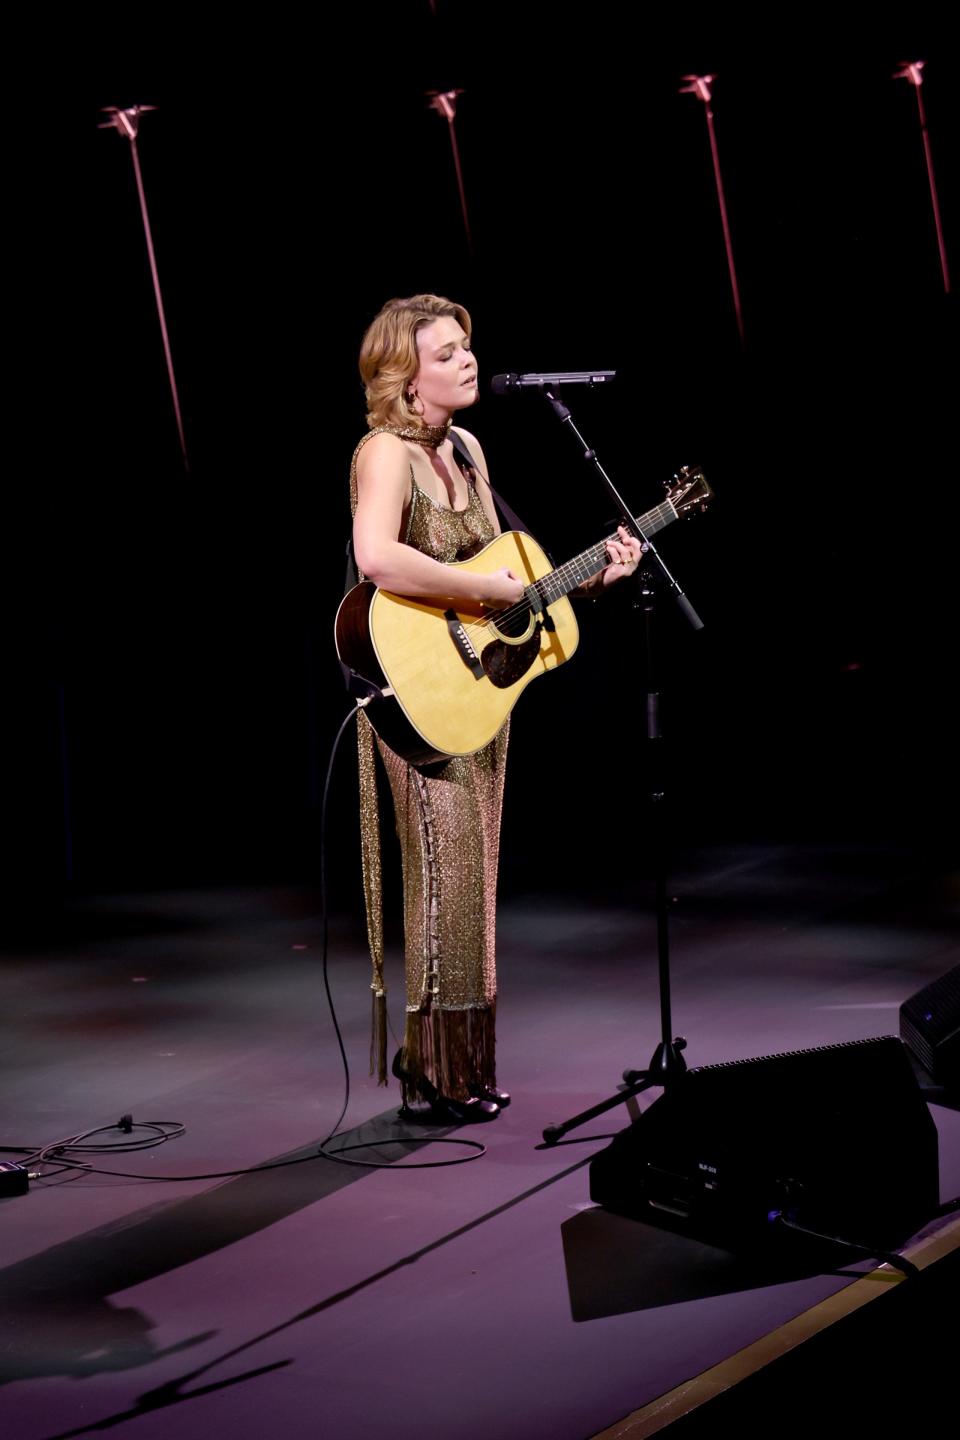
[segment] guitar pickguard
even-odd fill
[[[540,628],[538,624],[528,639],[520,644],[509,644],[496,639],[483,649],[480,660],[484,672],[492,684],[499,689],[505,689],[514,684],[528,672],[539,654],[541,642]]]

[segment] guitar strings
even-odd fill
[[[530,587],[536,590],[541,600],[546,600],[546,595],[541,588],[545,582],[562,580],[564,587],[554,599],[565,593],[566,579],[575,578],[578,583],[596,573],[596,569],[589,569],[586,576],[578,574],[578,570],[587,567],[579,562],[593,563],[594,558],[599,559],[605,549],[606,540],[572,560],[534,581]],[[492,613],[481,622],[479,629],[489,629],[493,623],[498,629],[521,618],[530,611],[530,602],[525,599],[502,611]]]
[[[608,540],[604,540],[563,565],[534,581],[532,586],[543,601],[546,597],[539,587],[547,581],[562,579],[565,588],[567,579],[574,578],[579,583],[597,573],[597,569],[591,568],[586,576],[577,573],[583,562],[593,566],[593,560],[602,558]],[[492,613],[479,622],[464,621],[462,626],[467,634],[488,632],[493,628],[499,629],[523,618],[531,609],[529,601],[525,599],[503,611]],[[666,500],[641,517],[637,527],[647,533],[654,533],[665,526],[677,513],[671,502]]]

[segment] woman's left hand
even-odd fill
[[[634,574],[639,566],[642,550],[641,541],[628,532],[624,526],[619,526],[617,535],[606,542],[606,547],[611,563],[602,571],[601,580],[603,587],[607,586]]]

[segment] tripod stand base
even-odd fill
[[[633,1085],[645,1078],[650,1085],[666,1085],[688,1069],[681,1053],[687,1047],[687,1040],[682,1036],[678,1036],[670,1043],[661,1042],[657,1047],[646,1071],[627,1070],[623,1071],[623,1080],[628,1085]]]
[[[549,1146],[557,1143],[566,1133],[595,1118],[647,1089],[657,1086],[664,1086],[686,1070],[686,1066],[679,1053],[687,1046],[684,1037],[676,1037],[672,1043],[658,1045],[647,1071],[627,1070],[623,1072],[624,1083],[614,1095],[583,1112],[565,1121],[545,1127],[542,1133],[543,1142]]]

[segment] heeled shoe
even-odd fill
[[[403,1083],[415,1088],[429,1105],[430,1118],[439,1123],[457,1125],[488,1122],[498,1117],[501,1107],[488,1096],[476,1096],[463,1102],[441,1095],[434,1085],[423,1076],[415,1077],[402,1066],[402,1050],[397,1050],[390,1068],[393,1075]],[[416,1114],[405,1105],[404,1110],[411,1116]]]
[[[402,1062],[402,1046],[396,1052],[391,1063],[391,1072],[401,1083],[412,1082],[413,1077],[410,1072],[403,1067]]]
[[[474,1097],[466,1101],[459,1101],[438,1095],[430,1104],[432,1114],[441,1123],[459,1125],[489,1122],[497,1118],[501,1109],[489,1100]]]
[[[511,1099],[511,1095],[496,1088],[471,1085],[469,1089],[472,1096],[481,1100],[492,1103],[502,1110],[509,1106]]]

